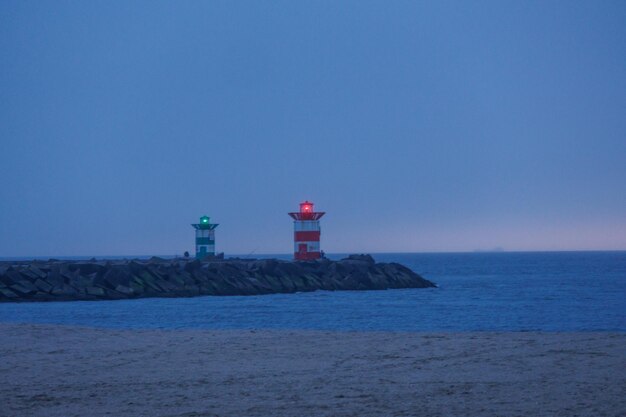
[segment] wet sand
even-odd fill
[[[117,330],[41,325],[0,324],[0,416],[290,416],[626,416],[626,333],[439,333],[281,331]]]

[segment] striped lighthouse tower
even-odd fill
[[[204,216],[200,217],[200,222],[192,225],[196,231],[195,234],[196,259],[201,259],[207,256],[215,256],[215,229],[219,224],[211,224],[209,216]]]
[[[313,203],[306,201],[300,204],[300,211],[287,213],[294,219],[294,258],[297,260],[314,260],[321,258],[320,241],[320,224],[319,220],[326,212],[313,212]]]

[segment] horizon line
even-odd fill
[[[397,252],[393,251],[385,252],[352,251],[342,252],[326,252],[326,254],[331,256],[340,255],[361,254],[382,255],[399,254],[397,255],[416,254],[497,254],[534,253],[579,253],[620,252],[626,252],[626,249],[567,249],[563,250],[482,250],[460,251],[437,251]],[[72,257],[80,258],[87,258],[128,259],[157,257],[170,258],[186,258],[180,254],[162,254],[158,255],[152,254],[128,254],[126,255],[18,255],[0,256],[1,261],[36,259],[41,260],[63,258],[70,261]],[[226,257],[241,257],[254,258],[260,256],[292,256],[294,253],[276,252],[269,252],[267,253],[248,254],[238,253],[223,254]],[[190,255],[187,259],[195,259],[195,257]]]

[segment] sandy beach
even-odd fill
[[[282,331],[118,330],[26,324],[0,324],[0,416],[11,416],[401,416],[626,416],[626,333],[438,333]]]

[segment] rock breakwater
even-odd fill
[[[396,263],[376,263],[370,255],[352,255],[339,261],[321,260],[310,262],[296,262],[271,259],[236,259],[202,261],[181,259],[168,260],[155,258],[149,260],[89,261],[58,261],[0,262],[0,302],[30,301],[105,300],[154,297],[185,297],[203,295],[251,295],[302,292],[320,290],[377,290],[399,288],[427,288],[435,285],[404,266]]]

